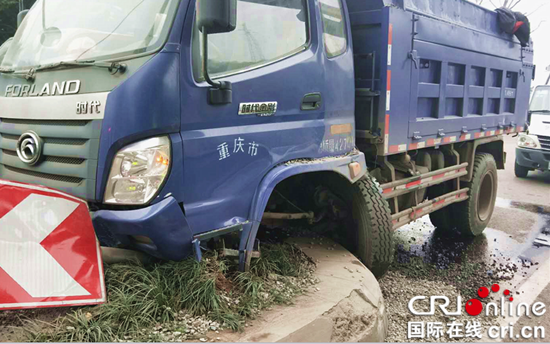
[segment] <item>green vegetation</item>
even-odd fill
[[[220,258],[214,253],[209,254],[200,263],[190,259],[180,262],[170,262],[149,266],[127,265],[114,265],[106,267],[106,280],[108,291],[108,303],[95,307],[86,307],[75,310],[72,314],[59,318],[52,323],[29,321],[25,328],[29,340],[44,342],[95,342],[99,341],[108,342],[124,339],[130,336],[133,340],[146,341],[159,341],[164,340],[152,329],[168,324],[176,331],[185,331],[185,324],[177,325],[176,321],[183,314],[205,317],[220,324],[224,329],[241,330],[245,320],[255,316],[262,310],[276,304],[287,304],[310,284],[313,265],[301,251],[293,246],[285,245],[263,245],[262,250],[262,257],[252,261],[250,272],[245,273],[237,272],[235,261]]]

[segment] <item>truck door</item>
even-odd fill
[[[336,42],[334,52],[339,57],[328,59],[323,48],[321,15],[315,0],[238,0],[237,28],[229,33],[209,35],[209,75],[218,81],[232,82],[232,104],[210,105],[207,100],[208,85],[202,80],[199,30],[194,27],[194,4],[190,4],[182,46],[182,135],[184,155],[183,168],[184,198],[183,207],[193,232],[198,233],[246,222],[257,187],[264,176],[275,166],[293,159],[315,158],[342,153],[353,148],[353,137],[340,142],[327,140],[331,125],[342,122],[353,123],[353,63],[346,37],[342,37],[344,44]],[[338,7],[334,15],[342,33],[347,34],[343,9]],[[332,86],[327,86],[326,68],[342,74],[335,77]]]

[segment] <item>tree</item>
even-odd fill
[[[17,15],[19,11],[19,0],[0,0],[0,45],[4,43],[4,41],[11,37],[13,37],[17,29]],[[24,3],[26,9],[29,9],[33,5],[36,0],[25,0]]]
[[[18,0],[0,0],[0,45],[6,40],[14,35],[17,27],[17,14],[19,10],[18,4]]]

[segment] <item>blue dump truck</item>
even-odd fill
[[[88,201],[96,233],[103,246],[135,249],[163,259],[180,260],[194,254],[201,259],[201,250],[221,241],[238,256],[241,269],[246,269],[257,252],[257,235],[263,224],[294,219],[323,228],[358,256],[378,277],[384,274],[393,258],[392,230],[428,214],[438,231],[453,231],[465,236],[481,235],[492,215],[497,192],[497,170],[505,167],[503,135],[524,130],[534,69],[532,45],[522,48],[516,38],[500,31],[496,13],[464,0],[132,0],[109,1],[37,0],[30,10],[19,13],[21,23],[13,39],[6,43],[0,69],[0,179],[38,184],[64,191]]]

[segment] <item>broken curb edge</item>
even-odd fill
[[[387,312],[379,284],[373,274],[354,256],[341,246],[326,238],[294,238],[287,241],[298,247],[318,264],[314,275],[320,282],[314,287],[314,291],[298,297],[291,306],[277,306],[263,313],[261,317],[252,321],[244,333],[230,335],[226,340],[242,342],[256,341],[261,342],[383,342],[386,338],[388,326]]]

